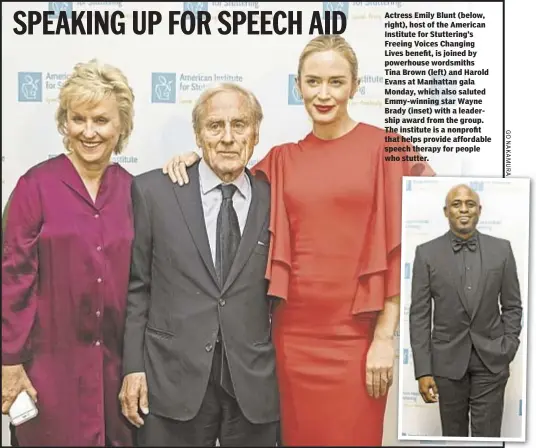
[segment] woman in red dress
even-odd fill
[[[324,445],[381,446],[388,387],[392,384],[395,354],[394,335],[399,322],[402,175],[434,175],[426,162],[389,162],[385,160],[385,146],[409,145],[403,142],[386,143],[386,130],[356,122],[348,114],[348,103],[358,88],[357,59],[350,45],[340,36],[323,35],[312,40],[303,51],[299,61],[297,86],[314,129],[300,142],[276,146],[251,170],[255,173],[264,173],[271,185],[272,202],[270,230],[272,235],[266,278],[270,280],[269,294],[281,299],[275,308],[272,323],[280,387],[282,443],[286,446]],[[194,158],[190,155],[172,159],[166,169],[185,181],[184,166],[177,170],[177,162],[189,165]]]

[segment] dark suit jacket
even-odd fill
[[[497,373],[506,368],[513,359],[518,348],[521,329],[522,307],[515,259],[509,241],[478,232],[482,264],[481,274],[475,298],[476,302],[470,314],[448,232],[442,236],[417,247],[413,266],[411,304],[409,317],[410,327],[410,337],[416,378],[427,375],[447,377],[453,379],[459,379],[465,374],[473,346],[490,372]]]
[[[190,183],[181,187],[173,183],[157,169],[133,178],[132,195],[135,228],[124,343],[124,373],[145,372],[147,376],[150,412],[176,420],[188,420],[194,417],[200,408],[207,387],[217,335],[220,327],[237,400],[245,416],[254,424],[279,420],[279,400],[275,369],[274,347],[271,340],[270,307],[265,276],[269,244],[270,189],[268,184],[254,177],[247,171],[252,183],[252,199],[239,249],[225,285],[220,289],[211,255],[202,208],[197,162],[188,171]]]

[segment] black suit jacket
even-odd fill
[[[208,382],[217,335],[220,326],[236,398],[245,416],[254,423],[277,421],[279,417],[279,400],[275,369],[274,348],[271,339],[270,304],[265,276],[269,244],[270,189],[267,183],[254,177],[247,171],[252,187],[252,199],[239,249],[225,285],[220,289],[211,255],[202,208],[197,162],[188,169],[190,183],[181,187],[173,183],[158,169],[135,177],[131,186],[135,228],[124,343],[124,374],[143,371],[147,375],[150,412],[176,420],[188,420],[194,417],[200,408]]]
[[[416,247],[412,278],[412,298],[409,315],[411,344],[416,378],[427,375],[447,377],[453,379],[459,379],[466,373],[472,345],[490,371],[497,373],[506,368],[515,356],[520,340],[522,309],[516,263],[509,241],[478,232],[482,264],[481,274],[475,298],[476,302],[471,313],[465,296],[448,231],[442,236]]]

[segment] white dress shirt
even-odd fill
[[[222,191],[216,187],[224,182],[212,171],[202,157],[199,164],[199,175],[202,205],[207,233],[213,261],[215,265],[216,249],[216,242],[217,220],[222,201]],[[238,217],[241,235],[243,232],[250,206],[252,194],[250,180],[244,171],[239,177],[232,182],[237,188],[236,192],[233,196],[233,205]]]

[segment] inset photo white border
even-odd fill
[[[526,319],[528,315],[530,218],[530,178],[437,177],[403,177],[401,255],[401,296],[398,417],[398,438],[403,441],[482,442],[524,442],[526,438],[526,417],[527,347],[527,330]],[[410,337],[409,323],[413,267],[417,247],[449,232],[449,221],[443,210],[448,192],[457,185],[466,185],[478,194],[482,208],[477,228],[480,233],[509,241],[516,263],[523,311],[521,325],[520,344],[513,360],[509,365],[510,372],[505,391],[502,424],[500,437],[443,437],[438,403],[426,403],[420,394],[415,374]],[[433,327],[433,308],[430,321]]]

